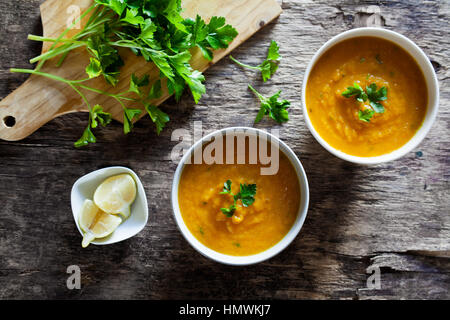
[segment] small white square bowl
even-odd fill
[[[93,196],[96,189],[105,179],[115,175],[127,173],[133,177],[136,183],[137,189],[137,193],[136,198],[131,207],[131,214],[112,234],[104,238],[95,239],[91,244],[98,245],[104,245],[116,243],[132,237],[139,233],[146,225],[148,220],[148,208],[146,195],[141,181],[135,172],[128,168],[124,167],[107,167],[90,173],[81,177],[74,183],[71,194],[71,205],[74,218],[77,227],[81,235],[84,235],[79,225],[79,215],[85,199],[93,200]]]

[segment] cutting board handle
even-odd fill
[[[46,123],[63,114],[71,112],[86,111],[86,107],[83,107],[79,98],[67,85],[40,76],[32,75],[22,85],[0,102],[0,139],[11,141],[21,140],[34,132]],[[93,0],[68,0],[64,1],[56,0],[47,0],[40,7],[43,29],[43,35],[47,37],[56,37],[70,24],[71,14],[70,8],[77,8],[79,14],[92,5]],[[77,73],[71,73],[66,71],[59,76],[76,77]],[[57,68],[52,67],[47,69],[44,65],[45,71],[51,73],[58,73]],[[51,43],[44,43],[42,53],[47,50]],[[84,68],[71,68],[69,65],[69,72],[73,69],[79,70],[84,73]],[[80,64],[78,60],[74,64]]]
[[[0,139],[11,141],[21,140],[31,134],[43,125],[58,116],[68,112],[75,112],[77,108],[73,108],[74,101],[67,93],[67,89],[64,85],[39,76],[31,75],[22,85],[0,102]]]

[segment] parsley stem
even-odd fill
[[[29,35],[28,38],[29,40],[46,42],[53,42],[53,44],[50,48],[46,53],[34,58],[30,60],[30,63],[40,62],[36,68],[36,71],[39,71],[42,65],[45,61],[50,59],[60,54],[64,54],[62,58],[58,61],[57,66],[61,65],[70,50],[71,51],[79,47],[86,45],[86,41],[80,41],[78,40],[90,34],[98,32],[94,29],[101,25],[103,25],[111,20],[111,18],[105,18],[100,21],[98,17],[94,19],[93,18],[98,11],[98,7],[85,26],[82,31],[70,39],[66,39],[62,37],[75,25],[75,24],[86,16],[96,5],[92,5],[86,12],[73,22],[71,26],[64,31],[58,38],[52,38],[33,35]],[[68,44],[74,44],[71,46],[67,46],[67,45],[56,48],[54,47],[60,42]],[[103,7],[102,12],[105,11]]]
[[[86,41],[70,39],[63,39],[51,38],[33,35],[29,34],[31,35],[28,35],[28,39],[33,41],[52,42],[58,42],[67,44],[80,44],[85,45],[86,43]]]
[[[94,9],[97,5],[95,4],[90,7],[79,17],[73,21],[71,25],[67,28],[58,36],[57,41],[55,41],[51,47],[50,46],[49,52],[53,50],[59,41],[60,39],[64,38],[65,35],[79,22]],[[41,68],[46,59],[44,59],[39,62],[36,68],[36,71],[39,71]],[[33,63],[35,62],[30,62]]]
[[[10,72],[15,73],[26,73],[33,74],[46,77],[54,80],[63,82],[68,84],[73,83],[81,80],[75,80],[71,81],[55,75],[34,70],[28,69],[20,69],[12,68],[11,67]]]
[[[78,39],[79,39],[91,34],[97,33],[98,32],[98,28],[96,27],[102,26],[106,23],[109,23],[109,27],[113,28],[119,27],[126,24],[118,23],[111,23],[111,18],[105,18],[105,19],[98,21],[93,24],[87,28],[83,31],[78,34],[73,38]]]
[[[92,34],[95,34],[99,32],[98,27],[99,25],[103,26],[106,22],[111,22],[111,18],[107,18],[102,20],[101,20],[91,25],[87,24],[83,30],[71,39],[63,39],[68,41],[69,42],[74,43],[82,43],[77,39],[81,39]],[[66,51],[57,63],[57,67],[61,66],[63,62],[67,56],[69,54],[70,50]],[[118,27],[116,25],[120,26],[123,24],[119,23],[113,23],[109,25],[112,28]],[[51,38],[46,40],[50,41],[54,41]]]
[[[114,94],[97,89],[87,86],[80,84],[79,83],[79,87],[96,93],[105,95],[117,99],[115,100],[121,99],[129,101],[138,101],[135,99],[123,96],[123,93],[119,94]]]
[[[260,66],[251,66],[240,62],[234,58],[231,55],[229,56],[231,60],[242,67],[255,70],[261,70]]]
[[[33,70],[27,69],[13,69],[15,68],[9,70],[14,73],[27,73],[42,76],[47,78],[65,83],[72,87],[77,86],[86,90],[101,94],[106,95],[115,99],[120,103],[122,107],[124,107],[123,103],[119,100],[136,101],[136,99],[131,98],[120,95],[114,94],[97,89],[84,85],[81,83],[90,80],[89,78],[81,80],[68,80],[64,78],[51,74]],[[77,93],[80,91],[76,89]]]
[[[85,46],[85,42],[81,42],[70,46],[64,46],[58,47],[58,48],[47,52],[30,60],[31,65],[32,64],[37,62],[40,61],[42,62],[50,59],[56,56],[60,55],[64,53],[80,47]],[[40,71],[37,69],[36,67],[37,71]]]
[[[117,40],[119,41],[111,42],[110,44],[111,46],[128,48],[132,48],[137,49],[144,50],[151,53],[161,53],[160,51],[138,45],[139,44],[130,40]]]
[[[36,41],[49,42],[59,42],[66,43],[68,42],[73,43],[77,42],[72,39],[63,39],[51,38],[34,35],[30,34],[29,36],[28,34],[28,40]]]
[[[82,15],[73,21],[71,25],[60,34],[57,39],[58,39],[58,41],[64,37],[70,30],[86,16],[96,7],[96,4],[94,4],[85,11]],[[53,46],[52,48],[49,49],[53,49]]]
[[[65,59],[69,53],[69,51],[68,51],[66,52],[65,52],[57,63],[56,66],[59,67],[60,67]]]
[[[87,106],[89,110],[90,114],[91,112],[91,106],[85,95],[79,90],[78,90],[74,84],[70,83],[69,82],[70,87],[76,92],[78,93]]]
[[[248,86],[250,90],[254,92],[253,93],[262,101],[260,102],[265,102],[263,101],[268,100],[263,96],[255,89],[249,84]]]
[[[89,80],[91,79],[87,78],[79,80],[68,80],[64,78],[51,74],[38,71],[29,69],[19,69],[13,68],[9,70],[11,71],[9,72],[18,73],[24,73],[33,74],[46,77],[54,80],[63,82],[69,84],[78,84]]]
[[[83,30],[90,26],[92,22],[99,18],[104,12],[106,8],[107,7],[101,6],[96,6],[95,10],[89,18]],[[98,12],[101,11],[100,13]]]

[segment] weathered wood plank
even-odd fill
[[[49,123],[25,140],[12,143],[0,142],[0,251],[0,298],[134,298],[138,299],[211,298],[221,299],[268,298],[300,299],[305,298],[366,299],[399,298],[449,298],[450,202],[449,192],[450,164],[450,27],[450,4],[445,1],[332,1],[282,1],[283,13],[279,18],[237,49],[233,55],[244,62],[256,65],[264,58],[270,39],[279,41],[283,58],[279,71],[270,82],[263,84],[257,74],[243,70],[225,58],[206,72],[208,94],[195,106],[188,94],[178,103],[170,99],[162,106],[172,118],[170,125],[158,138],[150,120],[146,117],[136,125],[135,132],[125,137],[118,122],[98,132],[98,144],[76,151],[71,145],[81,134],[87,119],[85,114],[66,115]],[[177,142],[171,142],[171,133],[178,128],[192,129],[193,121],[202,121],[205,131],[236,125],[251,125],[259,105],[246,86],[251,82],[265,94],[283,89],[283,97],[292,100],[291,120],[282,128],[266,120],[257,127],[281,129],[281,138],[290,145],[300,158],[308,175],[311,189],[311,204],[307,219],[299,236],[283,253],[261,264],[237,269],[206,260],[194,251],[180,234],[172,217],[170,201],[170,187],[176,164],[169,160],[171,149]],[[333,35],[354,27],[378,22],[411,38],[428,54],[436,69],[441,89],[441,103],[438,118],[429,135],[417,149],[396,162],[367,167],[350,164],[331,156],[313,138],[304,124],[300,98],[303,73],[314,52]],[[80,248],[81,238],[73,223],[69,199],[70,188],[78,177],[93,170],[110,165],[125,165],[136,171],[143,180],[149,200],[149,225],[136,237],[113,246]],[[27,60],[41,49],[25,39],[28,33],[39,33],[39,1],[0,2],[0,33],[6,38],[0,44],[0,97],[4,97],[24,80],[24,76],[7,73],[9,67],[27,67]],[[66,267],[79,264],[82,272],[82,291],[66,289]],[[369,267],[380,267],[381,290],[368,290],[366,284]]]

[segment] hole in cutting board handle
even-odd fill
[[[11,116],[7,116],[3,118],[3,122],[6,127],[11,128],[15,126],[16,122],[16,121],[15,117]]]

